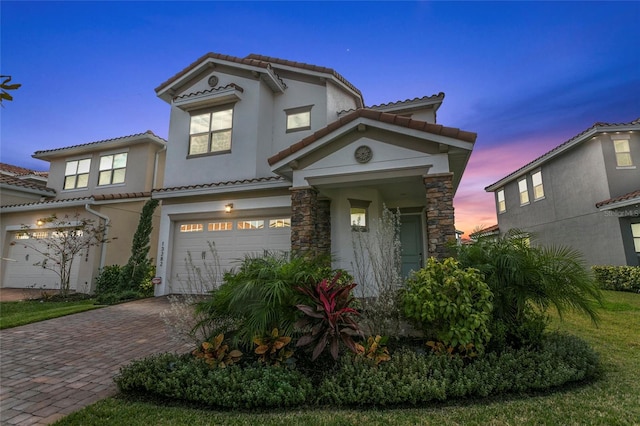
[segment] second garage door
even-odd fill
[[[252,217],[226,220],[202,220],[177,222],[175,228],[171,281],[171,293],[204,293],[221,283],[221,273],[238,266],[239,262],[246,254],[261,255],[266,251],[279,252],[288,252],[291,246],[290,237],[290,217]]]

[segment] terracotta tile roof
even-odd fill
[[[87,202],[96,201],[120,200],[124,199],[147,198],[151,196],[151,192],[135,192],[133,193],[107,194],[94,195],[83,197],[60,199],[53,199],[30,203],[25,203],[3,206],[0,209],[5,209],[11,207],[23,207],[30,206],[35,207],[45,205],[49,205],[53,206],[66,203],[83,201]]]
[[[596,207],[599,208],[603,206],[615,203],[622,201],[631,200],[637,198],[638,198],[640,202],[640,189],[639,189],[623,195],[605,200],[596,203]]]
[[[174,100],[181,99],[189,98],[190,97],[209,93],[213,93],[222,90],[233,88],[241,92],[245,92],[243,88],[231,82],[229,85],[217,87],[210,89],[186,94],[174,97]]]
[[[490,226],[479,230],[468,235],[472,238],[485,235],[492,234],[498,232],[499,232],[499,225],[495,224],[497,225]]]
[[[355,120],[361,117],[396,125],[437,135],[449,137],[473,143],[476,139],[477,135],[471,132],[463,131],[459,129],[425,122],[394,114],[377,111],[365,108],[360,108],[342,117],[298,142],[283,150],[268,159],[269,165],[273,165],[278,162],[338,129]]]
[[[374,109],[388,107],[402,106],[403,104],[419,102],[419,101],[436,100],[443,100],[445,96],[444,92],[440,92],[431,96],[425,96],[418,98],[418,97],[411,99],[407,99],[403,101],[398,101],[369,106],[366,108]]]
[[[40,183],[36,183],[32,181],[21,179],[20,178],[6,175],[0,175],[0,184],[8,185],[21,188],[35,190],[51,194],[51,196],[55,196],[56,192],[55,189],[47,188],[45,182]]]
[[[593,132],[604,132],[611,128],[640,125],[640,118],[628,123],[611,123],[597,122],[587,129],[575,136],[552,149],[506,176],[490,185],[486,186],[484,191],[489,191],[490,188],[501,182],[506,183],[512,179],[509,178],[517,176],[520,172],[537,163],[541,163],[545,160],[552,157],[564,148],[575,143],[579,143],[584,136]]]
[[[47,150],[37,151],[32,155],[35,157],[45,154],[75,148],[88,146],[101,144],[120,140],[130,138],[141,137],[147,135],[152,136],[161,140],[166,143],[167,141],[154,133],[150,130],[145,131],[147,132],[140,133],[108,139],[102,140],[81,144],[58,148]]]
[[[208,188],[229,186],[243,184],[247,184],[263,182],[270,182],[285,181],[285,179],[281,177],[277,176],[266,177],[249,179],[238,180],[217,182],[203,184],[189,185],[185,186],[169,187],[154,189],[152,193],[159,193],[177,191],[184,190],[201,189]]]
[[[38,171],[17,166],[5,163],[0,163],[0,171],[8,173],[15,176],[19,176],[32,175],[46,177],[48,176],[48,172],[44,171]]]
[[[172,83],[185,75],[203,62],[208,59],[221,60],[236,63],[267,69],[271,69],[271,65],[267,62],[256,59],[246,58],[242,58],[210,52],[202,56],[185,68],[155,88],[156,93],[162,90]]]
[[[287,66],[328,74],[332,75],[352,90],[362,97],[362,93],[352,84],[341,75],[331,68],[313,65],[305,63],[287,60],[255,54],[250,54],[244,59],[253,59],[275,64]]]

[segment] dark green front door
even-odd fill
[[[423,249],[422,224],[421,215],[417,214],[413,215],[402,215],[401,220],[400,237],[402,249],[402,273],[403,277],[407,277],[410,271],[420,269],[423,265]]]

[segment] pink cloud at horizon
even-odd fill
[[[546,135],[542,137],[532,137],[520,140],[519,142],[488,147],[476,147],[473,152],[465,170],[461,183],[454,198],[455,218],[456,229],[464,232],[463,238],[468,238],[469,234],[480,228],[485,228],[497,224],[497,220],[493,193],[486,192],[484,188],[492,184],[529,163],[564,141],[552,135]]]

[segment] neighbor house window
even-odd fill
[[[291,222],[290,218],[283,218],[279,219],[270,219],[269,222],[269,228],[290,228],[291,226]]]
[[[541,171],[538,171],[533,174],[532,175],[532,181],[534,197],[534,200],[538,200],[544,198],[544,191],[542,179]]]
[[[629,139],[619,139],[613,141],[614,145],[617,167],[629,167],[633,166],[633,163],[630,150]]]
[[[354,230],[364,231],[368,230],[369,217],[368,216],[368,209],[371,201],[361,200],[349,199],[350,205],[350,223],[353,231]]]
[[[640,223],[633,223],[635,224],[631,224],[631,228],[633,237],[634,245],[636,253],[640,254]]]
[[[65,189],[87,188],[88,184],[91,159],[84,159],[80,160],[66,161],[64,188]]]
[[[286,128],[288,132],[294,131],[307,130],[311,128],[310,123],[311,118],[310,113],[312,106],[304,106],[306,107],[292,108],[294,109],[285,110],[287,119]]]
[[[525,205],[529,203],[529,196],[526,177],[525,177],[518,182],[519,191],[520,195],[520,203],[521,205]]]
[[[504,191],[505,190],[501,189],[497,192],[497,197],[498,213],[502,213],[506,211],[506,205]]]
[[[186,224],[180,225],[180,231],[181,233],[190,232],[202,232],[203,230],[203,224],[199,223],[196,223],[192,224]]]
[[[99,170],[99,179],[98,186],[124,183],[125,179],[127,159],[127,153],[120,153],[116,154],[101,156]]]
[[[231,148],[233,113],[233,108],[226,108],[228,109],[217,110],[201,114],[191,115],[190,130],[189,155],[200,155],[204,154],[230,152]]]

